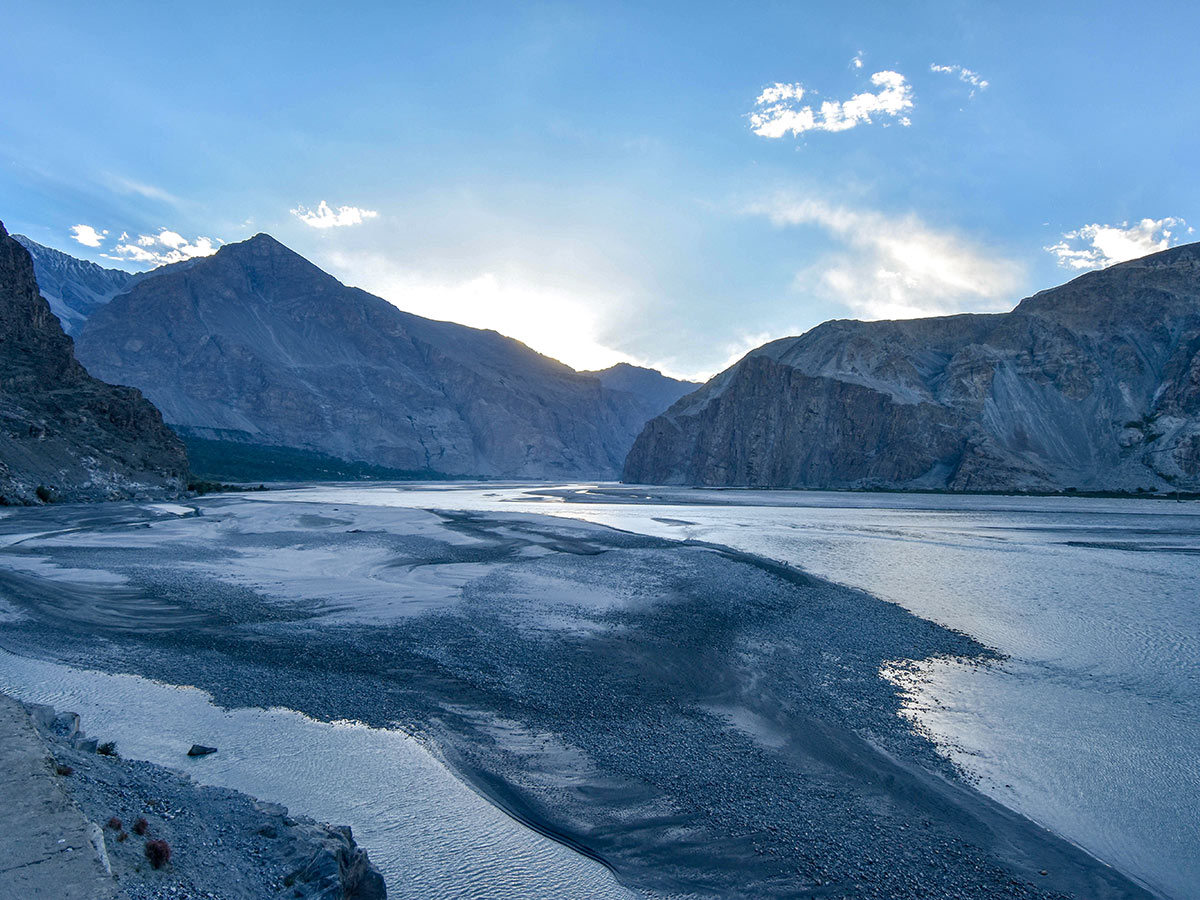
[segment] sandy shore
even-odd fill
[[[525,823],[605,862],[624,884],[651,896],[770,897],[1149,897],[1120,874],[963,784],[926,741],[904,727],[895,688],[877,674],[885,662],[947,655],[982,660],[986,648],[877,599],[766,561],[714,547],[673,543],[565,520],[519,515],[480,515],[218,498],[197,504],[200,517],[132,506],[21,511],[0,520],[1,645],[15,652],[203,687],[225,706],[284,706],[323,720],[350,718],[382,727],[397,723],[429,737],[464,780]]]

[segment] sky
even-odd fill
[[[138,271],[267,232],[336,276],[418,314],[498,330],[582,370],[629,360],[692,379],[709,377],[755,346],[835,318],[890,318],[1009,309],[1023,297],[1100,266],[1200,238],[1200,52],[1200,3],[472,3],[298,3],[25,3],[6,10],[0,38],[0,216],[8,230],[104,265]]]

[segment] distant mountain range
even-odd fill
[[[1022,301],[1011,313],[895,321],[832,321],[804,334],[762,346],[648,423],[626,459],[622,478],[629,482],[819,488],[908,488],[964,491],[1151,490],[1200,490],[1200,244],[1190,244],[1091,273]]]
[[[163,423],[160,413],[133,388],[108,385],[90,376],[73,356],[71,338],[66,335],[46,299],[40,296],[30,255],[0,224],[0,504],[47,502],[53,500],[90,500],[171,494],[184,490],[189,467],[182,443]]]
[[[682,397],[700,387],[700,383],[673,379],[665,376],[657,370],[636,366],[626,363],[620,363],[603,370],[586,371],[581,374],[594,376],[607,388],[611,390],[626,393],[636,398],[647,421],[665,410]]]
[[[23,235],[18,234],[11,237],[28,251],[34,263],[39,290],[67,334],[74,336],[88,316],[142,276],[115,269],[106,268],[88,261],[81,260],[61,251],[42,245]]]
[[[1200,491],[1200,244],[1187,245],[1086,275],[1026,299],[1010,313],[880,322],[832,321],[803,335],[767,343],[701,387],[627,364],[580,373],[498,333],[414,316],[367,292],[346,286],[265,234],[205,257],[136,276],[94,265],[22,238],[52,309],[77,336],[76,354],[96,377],[141,389],[186,442],[200,474],[238,479],[404,477],[612,478],[620,471],[625,481],[730,486],[977,491]],[[149,468],[185,472],[169,453]],[[25,409],[9,418],[54,423]],[[129,457],[125,475],[144,463]],[[39,462],[36,478],[52,478]]]
[[[643,423],[697,385],[668,378],[655,371],[622,364],[597,373],[580,373],[498,333],[414,316],[367,292],[344,285],[269,236],[261,234],[207,257],[133,276],[87,263],[23,238],[55,309],[76,334],[76,356],[100,379],[141,389],[188,445],[200,474],[230,479],[384,477],[614,478]]]

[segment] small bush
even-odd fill
[[[151,839],[146,842],[145,847],[145,854],[151,865],[154,869],[158,869],[170,861],[171,853],[171,849],[169,845],[165,840],[159,839]]]
[[[111,741],[107,741],[98,746],[96,752],[101,755],[113,757],[117,757],[118,755],[115,742]]]
[[[56,764],[54,768],[55,773],[60,776],[71,776],[74,772],[73,767],[63,764]]]
[[[35,491],[37,498],[44,503],[51,503],[54,499],[53,491],[45,485],[39,484]]]
[[[134,833],[140,836],[145,835],[149,829],[149,823],[144,817],[140,817],[134,822],[133,829]]]
[[[117,842],[125,842],[128,838],[128,834],[122,830],[117,836]]]
[[[123,826],[120,818],[113,816],[107,821],[107,827],[115,831],[121,831]]]

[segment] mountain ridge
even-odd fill
[[[33,260],[39,288],[67,334],[74,336],[91,313],[127,288],[138,276],[120,269],[108,268],[73,256],[63,251],[43,245],[21,234],[15,234],[10,236],[25,248]]]
[[[349,287],[264,233],[173,271],[158,270],[92,313],[80,332],[76,352],[89,369],[106,378],[140,387],[179,431],[201,438],[294,448],[394,469],[463,477],[578,478],[614,477],[645,418],[645,401],[627,392],[608,390],[598,378],[574,370],[500,334],[413,315],[361,289]]]
[[[1200,244],[1190,244],[1090,273],[1022,300],[1011,312],[872,322],[836,320],[762,346],[648,423],[632,448],[621,477],[626,481],[789,487],[972,490],[1163,490],[1200,488]]]

